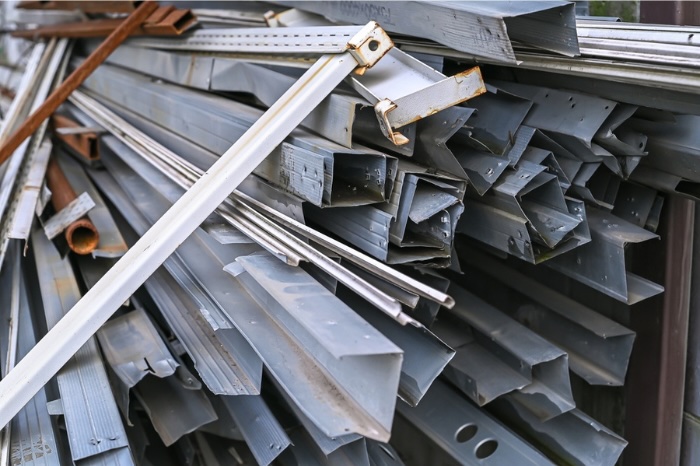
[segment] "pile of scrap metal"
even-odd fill
[[[11,69],[3,66],[1,153],[13,139],[21,143],[0,167],[0,383],[1,465],[119,464],[124,465],[375,465],[481,464],[486,465],[615,465],[627,441],[578,408],[572,385],[623,386],[635,334],[602,310],[587,306],[552,286],[546,277],[567,277],[593,294],[631,305],[663,292],[663,287],[633,272],[626,248],[656,238],[665,193],[699,196],[698,96],[687,93],[697,70],[685,61],[666,66],[683,72],[684,88],[663,69],[654,76],[661,89],[653,89],[640,70],[659,64],[651,50],[674,51],[675,29],[651,38],[632,36],[640,53],[617,55],[620,24],[588,22],[576,25],[573,4],[553,2],[354,2],[202,3],[184,23],[159,8],[125,41],[23,141],[14,134],[28,116],[49,101],[69,70],[81,70],[104,45],[99,38],[120,28],[136,2],[50,2],[21,2],[14,19],[34,26],[16,30],[26,49]],[[626,74],[589,72],[594,63]]]

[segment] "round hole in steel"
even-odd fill
[[[475,454],[478,459],[483,459],[487,458],[493,454],[496,450],[498,446],[498,441],[491,439],[484,441],[477,446],[475,450]]]
[[[379,48],[379,42],[375,40],[371,40],[368,45],[369,49],[374,52],[375,51]]]
[[[456,432],[455,436],[455,440],[459,443],[464,443],[472,439],[476,434],[478,430],[478,426],[474,424],[467,424],[460,427]]]

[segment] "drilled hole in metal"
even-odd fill
[[[370,50],[374,52],[375,51],[379,48],[379,42],[375,40],[373,40],[369,42],[368,46]]]
[[[486,440],[477,446],[475,452],[477,459],[483,459],[487,458],[493,454],[496,450],[498,446],[498,442],[494,440]]]
[[[478,430],[477,425],[473,424],[466,424],[458,429],[455,435],[455,440],[459,443],[464,443],[468,441],[473,438],[476,434]]]

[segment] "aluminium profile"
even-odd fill
[[[172,356],[146,313],[141,309],[137,309],[111,319],[98,331],[97,336],[103,355],[119,382],[119,397],[117,401],[125,417],[128,417],[129,391],[140,381],[149,374],[161,378],[173,375],[179,364]]]
[[[149,417],[154,428],[166,447],[172,445],[180,438],[217,419],[216,413],[206,395],[201,389],[201,384],[182,365],[177,368],[174,376],[162,378],[156,377],[144,377],[133,389],[134,395]]]
[[[575,31],[575,15],[573,5],[560,2],[521,2],[517,3],[501,2],[463,2],[457,5],[451,2],[431,2],[413,1],[400,5],[390,2],[353,1],[348,3],[327,4],[292,1],[277,1],[283,5],[317,13],[336,21],[362,24],[369,20],[376,20],[387,27],[387,31],[434,40],[456,50],[492,59],[499,63],[516,63],[511,41],[523,42],[535,47],[571,56],[578,55],[577,37]]]
[[[359,433],[381,440],[388,440],[403,356],[403,352],[301,269],[288,266],[268,256],[261,255],[239,256],[235,265],[226,266],[255,300],[290,339],[297,341],[335,381],[342,390],[340,397],[357,405],[355,415],[367,424]],[[340,435],[323,428],[325,435]],[[358,340],[364,342],[359,349],[355,344]],[[329,311],[326,316],[319,315],[324,309]],[[371,387],[372,397],[366,396]],[[320,428],[319,419],[313,419]],[[317,305],[308,306],[310,301]]]
[[[129,446],[117,405],[110,389],[107,374],[95,339],[91,337],[77,352],[71,364],[65,365],[57,375],[57,381],[61,396],[60,400],[68,434],[71,455],[74,461],[84,460],[94,456],[99,456],[113,451],[125,450],[127,459],[123,461],[123,455],[119,453],[121,459],[118,464],[134,465],[128,452]],[[35,229],[32,234],[32,245],[34,250],[41,294],[48,328],[53,329],[71,305],[81,299],[78,285],[67,258],[62,258],[40,229]]]
[[[548,420],[570,410],[575,407],[569,379],[568,358],[566,352],[544,339],[503,312],[462,288],[453,285],[449,288],[457,298],[457,305],[449,313],[473,328],[473,337],[476,343],[518,372],[528,380],[528,384],[513,392],[539,419]],[[494,380],[501,376],[498,368],[494,368],[494,372],[484,374],[483,369],[479,370],[486,378],[483,385],[492,384]],[[476,395],[480,404],[486,403],[486,398]],[[477,350],[476,344],[464,349]]]
[[[658,238],[657,235],[607,212],[597,209],[588,209],[588,222],[591,232],[592,241],[567,254],[556,257],[546,263],[553,269],[619,301],[631,305],[663,292],[664,287],[628,271],[625,258],[626,246]]]
[[[525,119],[524,124],[540,129],[584,162],[602,161],[602,157],[595,152],[592,147],[593,138],[616,107],[617,103],[613,101],[581,93],[553,89],[510,82],[500,81],[493,83],[507,91],[532,100],[535,104]]]
[[[286,262],[295,263],[289,261],[290,254],[305,258],[333,277],[341,281],[403,324],[411,322],[411,318],[402,313],[398,301],[382,292],[372,285],[349,272],[314,248],[304,243],[240,201],[235,204],[229,199],[216,210],[227,221],[239,228],[243,228],[237,219],[234,223],[234,216],[240,219],[244,217],[264,227],[283,246],[292,248],[282,254],[275,251],[259,238],[261,231],[250,233],[261,245],[272,252]],[[141,134],[137,138],[120,136],[124,129],[116,130],[108,120],[119,121],[118,117],[105,114],[106,109],[99,110],[93,105],[93,116],[101,112],[105,118],[102,124],[108,127],[129,146],[140,152],[138,154],[126,149],[116,149],[117,153],[133,166],[137,166],[138,173],[149,172],[153,178],[162,179],[163,175],[177,186],[169,186],[167,181],[156,183],[155,187],[159,188],[163,194],[173,202],[180,196],[180,189],[189,186],[201,175],[197,168],[185,162],[153,141]],[[140,161],[136,154],[147,159]],[[126,123],[122,122],[118,124],[122,129]],[[234,205],[241,215],[237,215]],[[176,164],[176,168],[168,164]],[[157,171],[153,171],[154,165]],[[109,138],[104,139],[109,142]]]
[[[612,214],[624,219],[641,227],[645,227],[650,219],[653,223],[652,213],[658,197],[658,192],[654,189],[647,186],[629,182],[623,182],[620,186],[612,212]]]
[[[303,405],[311,417],[329,435],[339,435],[356,429],[365,435],[386,438],[389,427],[380,427],[376,422],[358,414],[359,408],[354,400],[344,396],[340,398],[332,394],[345,393],[344,389],[337,386],[337,382],[320,372],[312,355],[305,352],[304,347],[283,330],[267,312],[272,312],[257,306],[238,283],[220,269],[241,254],[230,248],[235,245],[221,246],[204,233],[198,231],[181,245],[176,254],[184,260],[191,272],[198,277],[197,283],[224,308],[235,326],[258,354],[270,372],[297,402],[304,400]],[[151,221],[159,214],[152,209],[159,202],[157,192],[127,172],[120,175],[114,163],[106,153],[104,160],[113,174],[118,175],[128,192],[144,211],[150,211]],[[401,351],[374,331],[376,337],[374,345],[381,345],[383,340],[388,351]],[[376,388],[387,383],[386,370],[381,370],[381,380],[373,383]],[[360,354],[359,358],[347,358],[359,363],[366,358]],[[391,400],[395,399],[396,385],[390,390]],[[400,356],[396,369],[397,383],[400,364]],[[272,262],[284,265],[280,261],[269,257]],[[328,416],[330,409],[337,416]],[[164,210],[166,205],[160,205],[159,210]],[[289,326],[295,323],[285,320]],[[362,353],[367,356],[368,347]],[[126,217],[131,220],[133,213]],[[299,373],[306,374],[299,378]]]
[[[351,248],[304,225],[300,206],[293,200],[263,183],[245,182],[241,185],[242,191],[235,190],[235,197],[239,199],[238,205],[250,210],[248,203],[268,217],[330,250],[376,275],[393,282],[398,286],[421,297],[449,308],[454,305],[454,301],[445,293],[401,273]],[[92,100],[93,111],[101,111],[106,117],[120,126],[120,131],[114,130],[115,137],[126,131],[132,137],[148,142],[151,148],[158,148],[167,158],[184,163],[179,157],[114,115]],[[184,153],[192,154],[197,146],[168,132],[161,131],[157,133]],[[73,99],[80,97],[81,101],[90,103],[90,99],[77,91]],[[194,166],[190,166],[194,180],[202,174]],[[124,150],[118,154],[126,154]],[[265,200],[260,202],[257,198]]]
[[[531,379],[522,374],[516,369],[499,359],[497,355],[479,343],[470,327],[452,316],[441,316],[433,325],[433,331],[451,347],[455,350],[456,354],[444,371],[444,377],[479,406],[485,405],[502,395],[522,388],[531,383]]]
[[[464,140],[476,149],[484,150],[498,156],[505,156],[513,145],[515,134],[532,108],[534,102],[530,100],[496,87],[490,86],[490,91],[466,103],[466,107],[476,109],[475,113],[460,132],[465,134]]]
[[[503,309],[515,302],[523,304],[509,312],[516,320],[566,351],[569,357],[569,366],[571,370],[592,385],[623,386],[636,333],[590,308],[510,267],[487,254],[474,249],[462,249],[464,268],[464,280],[475,293],[490,303]]]
[[[512,426],[518,433],[548,453],[551,459],[559,464],[563,463],[578,466],[612,466],[616,464],[622,452],[627,445],[627,441],[578,409],[572,410],[546,422],[541,421],[515,399],[509,396],[504,396],[491,405],[496,416],[506,422],[508,426]]]
[[[262,372],[262,362],[241,334],[230,321],[222,303],[203,286],[202,282],[181,257],[182,252],[193,251],[190,255],[205,257],[190,245],[194,242],[189,240],[180,247],[178,252],[163,263],[167,273],[156,274],[160,278],[146,282],[146,288],[158,304],[164,317],[179,336],[186,349],[200,357],[193,356],[195,366],[213,393],[225,395],[259,395]],[[141,193],[133,182],[126,187],[134,189],[125,192],[121,184],[130,172],[118,169],[119,165],[113,162],[110,166],[114,178],[103,176],[98,178],[106,194],[138,235],[143,235],[159,212],[151,210],[151,218],[138,208],[145,209],[144,205],[136,206],[126,193]],[[254,246],[242,244],[246,251],[254,250]],[[192,332],[185,326],[193,326],[199,331]],[[152,194],[151,207],[156,198]]]
[[[107,59],[108,63],[163,79],[170,82],[202,90],[226,92],[247,92],[252,94],[265,105],[269,106],[287,89],[294,83],[294,77],[258,63],[242,59],[209,56],[167,51],[124,45],[118,49]],[[361,98],[334,91],[315,108],[301,125],[342,146],[351,148],[353,137],[408,156],[413,154],[413,142],[415,138],[415,125],[408,125],[401,129],[404,136],[412,142],[398,147],[382,136],[375,117],[362,108],[371,104]]]
[[[297,427],[291,430],[290,435],[293,445],[279,459],[280,466],[294,466],[302,464],[306,466],[370,466],[368,454],[365,444],[365,439],[360,439],[339,448],[333,452],[326,455],[320,449],[309,432],[300,427]]]
[[[18,466],[61,466],[62,462],[57,445],[57,439],[47,407],[47,396],[43,388],[18,414],[12,421],[10,429],[3,429],[4,436],[10,433],[10,444],[12,453],[12,464]],[[5,314],[10,309],[9,301],[14,292],[18,294],[19,318],[15,323],[18,327],[17,358],[21,360],[34,345],[36,341],[35,326],[32,317],[28,291],[33,285],[31,282],[27,283],[26,278],[20,277],[15,286],[11,279],[13,273],[22,274],[22,270],[18,259],[12,268],[6,267],[0,276],[0,302],[2,302],[2,320],[6,321],[9,316]],[[6,353],[8,339],[2,338],[2,354]],[[19,259],[21,253],[18,248],[9,253],[8,257],[15,255]]]
[[[401,326],[386,317],[381,315],[357,298],[344,290],[340,290],[338,294],[341,299],[371,325],[403,350],[403,361],[399,383],[398,397],[412,407],[417,405],[428,390],[433,382],[443,371],[455,354],[454,350],[437,337],[433,332],[422,326]]]
[[[272,381],[276,389],[276,393],[284,400],[287,406],[292,412],[301,425],[308,434],[322,454],[327,457],[331,454],[347,445],[366,438],[354,433],[331,437],[323,433],[305,413],[303,409],[296,404],[282,388],[277,381],[273,379]]]
[[[219,398],[224,408],[229,414],[246,442],[257,462],[262,466],[267,466],[271,463],[291,445],[291,441],[287,434],[261,396],[224,396]]]
[[[413,460],[417,464],[432,464],[436,455],[427,455],[430,451],[426,446],[426,437],[437,446],[446,460],[446,464],[478,464],[488,466],[504,465],[535,466],[550,466],[554,464],[535,448],[503,426],[499,421],[461,396],[444,382],[437,380],[417,407],[412,408],[402,402],[397,405],[398,414],[395,428],[397,436],[394,446],[410,465]],[[413,435],[401,435],[409,433],[407,423],[413,430]]]
[[[394,173],[395,159],[380,152],[357,144],[351,150],[301,129],[296,129],[287,140],[288,148],[278,147],[254,172],[276,185],[319,204],[319,192],[323,192],[323,204],[332,205],[335,197],[340,197],[345,204],[380,202],[386,197],[384,191],[390,188]],[[162,83],[154,83],[138,74],[106,66],[97,71],[86,83],[86,87],[98,95],[101,102],[107,99],[112,102],[109,107],[114,109],[114,104],[137,112],[203,146],[211,152],[210,164],[217,159],[215,154],[240,137],[259,117],[261,112],[255,108],[230,100]],[[296,157],[303,157],[309,160],[306,172],[303,164],[297,164],[290,160]],[[340,176],[334,193],[331,174]],[[125,92],[126,86],[138,86],[133,92]],[[211,125],[201,125],[201,121],[210,121]],[[174,107],[182,110],[173,113]],[[183,114],[182,109],[191,109]],[[316,159],[312,166],[311,157]],[[319,170],[322,163],[324,170]]]

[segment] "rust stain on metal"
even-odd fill
[[[70,249],[76,253],[82,255],[89,254],[97,248],[99,241],[99,233],[94,225],[87,217],[83,217],[71,223],[65,230],[64,234]],[[46,174],[46,182],[48,187],[52,193],[51,202],[57,213],[77,198],[76,194],[60,167],[53,157],[49,161]]]
[[[42,105],[28,117],[0,148],[0,165],[9,158],[24,140],[34,133],[39,127],[69,96],[74,90],[78,88],[93,71],[136,29],[158,8],[157,2],[145,1],[105,39],[65,81],[44,101]]]

